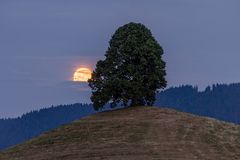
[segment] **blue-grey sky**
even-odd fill
[[[143,23],[150,29],[165,51],[164,59],[167,63],[167,80],[169,86],[175,86],[183,84],[188,84],[197,85],[201,88],[214,83],[228,83],[240,81],[239,63],[240,55],[240,0],[234,0],[123,0],[119,1],[105,0],[22,0],[0,0],[0,113],[0,117],[9,117],[17,116],[27,111],[43,107],[47,107],[52,104],[83,102],[89,102],[89,92],[86,84],[77,85],[68,82],[71,78],[74,71],[78,66],[84,66],[93,68],[97,60],[102,59],[107,47],[111,36],[118,27],[132,21]]]

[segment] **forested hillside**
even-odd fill
[[[92,105],[88,104],[72,104],[68,105],[61,105],[53,107],[42,109],[38,111],[33,111],[23,115],[22,116],[18,118],[8,119],[1,119],[0,122],[0,149],[1,149],[20,143],[24,141],[40,134],[46,131],[50,130],[59,126],[63,124],[68,123],[72,121],[93,113],[95,112],[93,109]]]
[[[235,123],[240,124],[240,83],[235,84],[229,84],[231,85],[223,84],[219,84],[206,87],[205,91],[199,92],[197,87],[190,86],[190,85],[178,87],[170,88],[157,94],[156,106],[164,106],[186,112],[194,113],[194,114],[206,116],[211,117],[222,120]]]

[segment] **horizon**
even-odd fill
[[[65,105],[80,104],[85,104],[92,105],[92,103],[89,99],[89,101],[82,101],[84,102],[79,101],[75,102],[58,104],[59,103],[44,106],[40,106],[34,109],[25,111],[16,115],[7,117],[0,117],[0,120],[4,120],[20,118],[24,115],[25,115],[32,112],[37,111],[37,112],[43,109],[47,109],[53,107],[57,107],[61,105]],[[175,86],[169,86],[164,89],[160,90],[160,93],[165,91],[166,90],[174,88],[179,88],[183,87],[190,86],[197,89],[198,93],[205,92],[208,87],[210,87],[211,92],[213,90],[213,86],[222,85],[229,85],[240,84],[240,82],[238,83],[218,83],[210,85],[208,85],[204,88],[199,89],[201,88],[197,87],[199,86],[186,84]],[[70,83],[68,84],[77,85],[75,84],[82,86],[82,87],[84,90],[87,89],[83,87],[87,87],[86,86],[82,84],[87,82],[81,82],[67,81],[64,83]],[[91,90],[85,90],[87,91],[91,92],[89,91]],[[90,94],[89,92],[89,97],[90,99]]]
[[[240,77],[238,70],[240,64],[237,60],[240,58],[239,51],[240,23],[238,15],[240,14],[240,2],[237,0],[215,0],[211,1],[205,0],[201,1],[177,0],[167,1],[167,0],[138,1],[134,0],[130,2],[126,0],[118,2],[114,2],[106,0],[100,2],[95,0],[90,2],[73,0],[67,3],[62,0],[44,1],[35,1],[27,0],[19,1],[15,0],[11,1],[4,0],[0,2],[0,57],[0,72],[2,73],[0,77],[0,118],[9,117],[16,117],[32,110],[36,110],[53,105],[90,102],[90,88],[84,83],[79,84],[73,83],[69,83],[76,69],[80,67],[85,67],[93,69],[97,61],[103,59],[108,46],[108,42],[117,28],[129,22],[140,22],[147,26],[151,31],[153,35],[163,48],[165,52],[163,58],[166,63],[167,79],[168,87],[184,85],[197,85],[201,91],[209,85],[218,83],[221,84],[240,83]]]

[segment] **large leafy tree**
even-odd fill
[[[103,107],[106,103],[110,103],[112,107],[116,106],[119,102],[125,106],[153,105],[155,98],[155,94],[157,90],[166,87],[165,73],[165,63],[162,59],[163,51],[162,47],[158,43],[152,35],[150,30],[140,23],[129,23],[117,29],[111,40],[110,40],[108,49],[105,55],[105,60],[101,60],[97,62],[95,70],[93,71],[91,79],[89,79],[89,85],[92,89],[92,94],[91,99],[96,110]]]

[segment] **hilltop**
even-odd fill
[[[198,91],[197,87],[194,87],[189,85],[177,87],[173,87],[160,92],[156,94],[156,99],[155,106],[163,106],[174,109],[180,111],[202,116],[210,117],[224,121],[240,124],[240,114],[239,110],[240,106],[240,100],[238,96],[240,93],[240,83],[226,85],[226,84],[219,85],[219,84],[207,87],[204,91]],[[40,110],[32,111],[21,116],[16,118],[0,119],[0,150],[2,150],[10,147],[24,142],[45,132],[56,128],[61,125],[66,124],[89,115],[96,113],[93,108],[92,104],[86,104],[76,103],[78,104],[61,105],[49,107]],[[113,108],[106,107],[106,110],[112,109]]]
[[[99,113],[68,124],[54,130],[45,133],[22,144],[16,146],[0,153],[0,160],[16,159],[21,160],[42,159],[62,159],[66,160],[79,159],[83,160],[106,159],[112,159],[116,160],[125,159],[162,159],[189,160],[198,159],[221,160],[238,159],[240,155],[240,126],[227,123],[208,118],[193,115],[169,109],[165,109],[152,107],[134,107]]]

